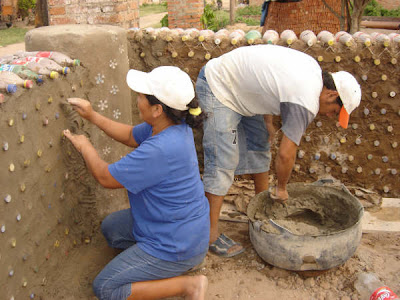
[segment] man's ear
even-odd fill
[[[328,88],[327,93],[328,96],[330,101],[328,102],[333,102],[333,100],[337,100],[336,99],[339,95],[339,93],[338,92],[334,90],[329,90]]]

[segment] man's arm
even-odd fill
[[[286,188],[288,182],[292,171],[296,156],[297,146],[294,142],[289,139],[286,135],[283,135],[277,155],[275,165],[276,172],[278,183],[276,193],[277,197],[283,200],[288,198],[288,194]]]
[[[265,124],[269,135],[269,139],[268,140],[271,145],[274,140],[274,138],[277,130],[276,129],[273,124],[273,115],[263,115]]]

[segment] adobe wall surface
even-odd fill
[[[52,50],[60,52],[81,60],[81,66],[71,67],[71,73],[53,80],[46,78],[45,82],[28,90],[20,88],[15,94],[7,95],[5,101],[0,107],[0,140],[3,148],[0,154],[0,187],[1,193],[0,225],[2,229],[0,236],[0,267],[1,271],[0,284],[3,288],[0,299],[27,298],[32,294],[40,294],[42,282],[46,277],[50,282],[55,274],[48,274],[51,267],[66,261],[74,249],[91,242],[93,232],[97,232],[101,220],[110,212],[128,207],[126,192],[122,190],[106,190],[97,184],[87,169],[82,158],[69,141],[62,137],[62,129],[69,129],[74,133],[86,135],[95,146],[101,158],[110,163],[116,161],[130,150],[109,138],[94,126],[79,117],[65,100],[71,97],[78,97],[90,100],[94,109],[114,120],[126,123],[132,123],[131,105],[131,93],[125,82],[125,77],[128,70],[127,39],[125,29],[112,26],[67,25],[43,27],[28,32],[26,39],[26,51]],[[48,124],[44,125],[46,119]]]
[[[313,181],[319,178],[332,176],[349,185],[355,185],[374,190],[389,196],[398,197],[400,193],[399,177],[400,167],[400,153],[397,145],[400,141],[400,94],[399,83],[400,78],[399,45],[395,44],[387,48],[380,44],[375,44],[370,47],[355,42],[349,47],[337,42],[331,46],[319,43],[309,48],[301,39],[289,46],[304,52],[318,60],[323,70],[332,72],[343,70],[353,73],[361,85],[363,94],[360,107],[352,114],[349,128],[345,130],[337,127],[336,122],[323,117],[317,117],[307,130],[299,149],[305,153],[303,159],[298,157],[291,181]],[[231,44],[229,38],[222,39],[221,44],[215,45],[213,37],[206,37],[203,42],[199,42],[197,33],[188,40],[182,42],[182,36],[176,36],[171,32],[161,30],[156,33],[145,30],[128,30],[131,53],[130,58],[130,67],[148,71],[160,65],[175,65],[186,71],[195,83],[199,70],[211,58],[217,57],[238,47],[249,46],[244,39],[235,45]],[[200,144],[201,133],[197,134],[200,159],[203,159]],[[279,40],[278,44],[287,47],[283,40]],[[361,138],[361,144],[356,144],[356,138]],[[322,156],[318,159],[314,159],[317,152]],[[259,38],[254,44],[264,43]]]

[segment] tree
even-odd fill
[[[371,0],[346,0],[348,8],[351,8],[350,24],[349,31],[352,34],[360,30],[360,25],[362,18],[364,10],[367,5]],[[350,9],[347,10],[350,11]]]

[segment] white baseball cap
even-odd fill
[[[183,111],[188,109],[187,104],[189,104],[195,96],[193,85],[189,76],[189,75],[177,67],[171,66],[162,66],[154,69],[148,73],[132,69],[128,71],[126,80],[129,87],[136,92],[143,94],[155,96],[161,102],[171,108]]]
[[[349,120],[349,116],[353,110],[359,106],[361,99],[361,90],[360,86],[355,77],[351,74],[345,71],[338,71],[340,72],[331,73],[333,79],[336,87],[336,89],[343,104],[342,108],[339,114],[339,123],[343,128],[347,128]]]

